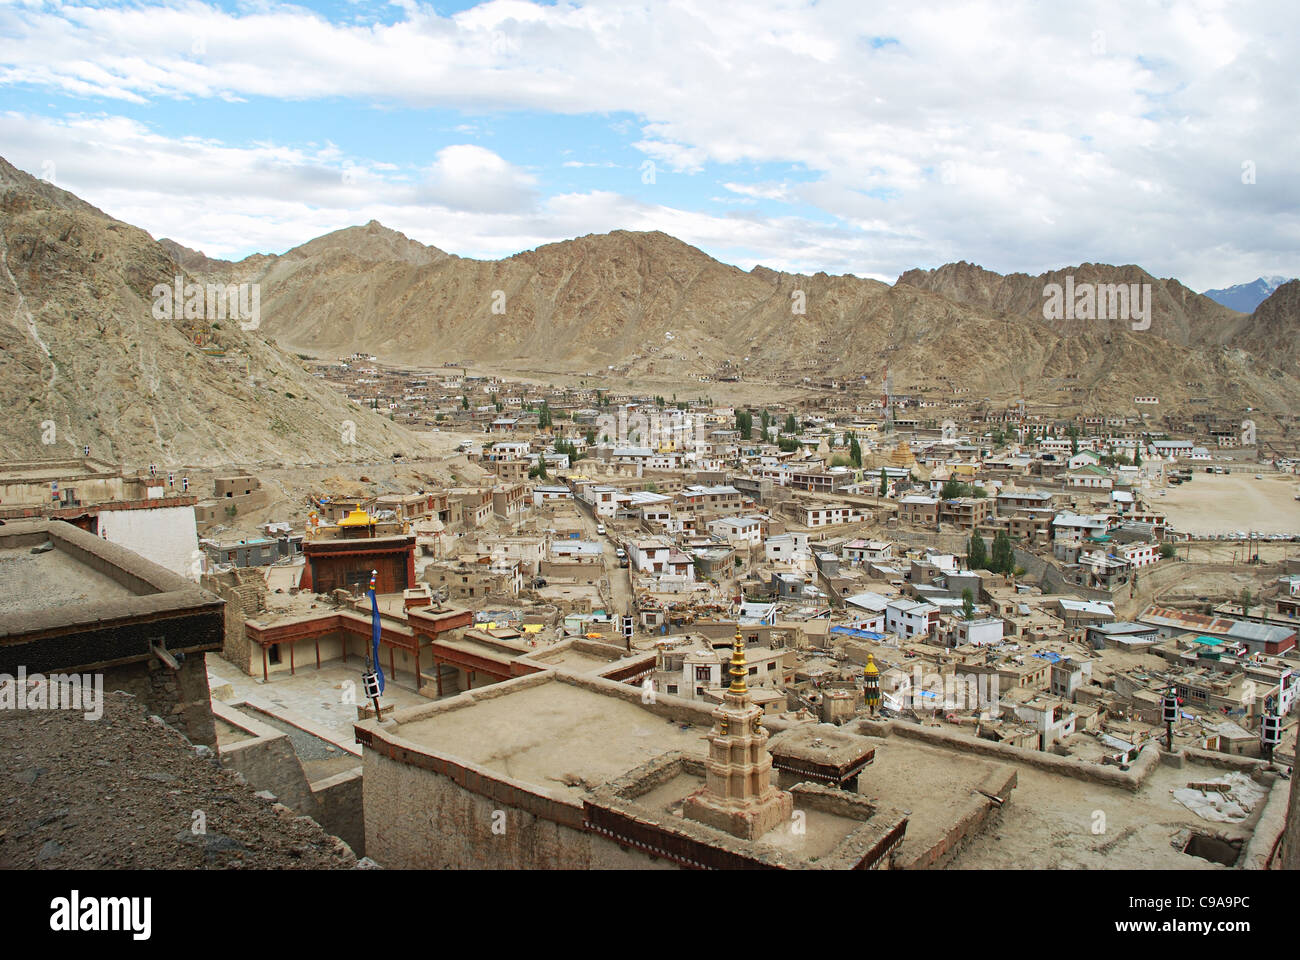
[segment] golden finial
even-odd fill
[[[878,676],[879,672],[874,662],[874,656],[869,653],[868,656],[868,660],[863,670],[863,673],[865,677]]]
[[[733,678],[728,692],[733,695],[742,696],[747,694],[746,678],[748,673],[747,666],[744,654],[745,644],[742,634],[738,625],[733,644],[733,653],[730,663],[730,674]]]

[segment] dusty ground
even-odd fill
[[[324,869],[353,867],[355,859],[345,846],[309,821],[281,815],[212,759],[204,759],[176,733],[150,721],[133,697],[106,692],[104,717],[94,722],[73,711],[1,711],[0,721],[0,869]],[[206,833],[194,833],[196,810],[206,818]]]
[[[951,865],[955,869],[1223,869],[1216,863],[1180,852],[1188,829],[1248,839],[1262,804],[1244,824],[1210,823],[1174,801],[1170,792],[1192,781],[1215,779],[1224,771],[1189,764],[1181,769],[1158,765],[1138,792],[1062,777],[1018,763],[1018,785],[992,825],[960,852]]]
[[[1262,473],[1263,479],[1257,480],[1249,467],[1236,466],[1231,474],[1207,474],[1194,468],[1193,482],[1165,488],[1165,495],[1161,496],[1153,490],[1147,493],[1153,508],[1165,513],[1179,532],[1197,534],[1219,534],[1237,531],[1300,534],[1300,503],[1293,498],[1300,493],[1300,478],[1290,474]]]

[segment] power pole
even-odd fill
[[[1168,752],[1173,753],[1173,726],[1178,714],[1178,701],[1175,688],[1170,686],[1163,700],[1163,719],[1166,725],[1166,748]]]

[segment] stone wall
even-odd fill
[[[344,840],[358,857],[364,856],[364,827],[361,759],[356,760],[359,766],[336,775],[309,783],[290,739],[285,733],[219,701],[213,701],[213,710],[218,718],[251,734],[251,738],[222,746],[220,752],[222,765],[241,774],[253,790],[268,792],[298,815],[310,817],[327,832]]]
[[[254,657],[255,646],[245,633],[245,620],[266,609],[265,597],[268,591],[260,570],[235,570],[216,575],[206,575],[202,584],[226,601],[222,657],[250,675],[260,663],[260,652]]]
[[[1280,862],[1284,864],[1287,850],[1285,828],[1293,823],[1287,817],[1288,795],[1294,800],[1293,780],[1287,781],[1277,777],[1269,786],[1269,792],[1254,829],[1236,864],[1240,869],[1269,869],[1271,863]],[[1278,850],[1277,843],[1282,840],[1282,847]]]
[[[368,856],[385,867],[396,869],[673,869],[675,865],[620,846],[595,834],[580,829],[582,807],[551,801],[568,807],[572,827],[505,802],[531,792],[527,785],[474,770],[472,779],[478,790],[465,788],[450,777],[389,758],[368,748],[363,763],[365,847]]]
[[[193,743],[216,748],[216,738],[204,654],[178,655],[179,669],[175,671],[154,656],[147,660],[104,669],[104,686],[106,691],[122,690],[130,694],[145,705],[150,713],[155,714],[180,731]]]
[[[1036,579],[1043,592],[1078,596],[1087,599],[1110,602],[1114,598],[1111,591],[1079,585],[1066,580],[1060,569],[1055,565],[1036,555],[1020,549],[1013,549],[1016,566],[1024,568],[1027,576]]]
[[[365,828],[363,802],[363,768],[359,766],[331,777],[313,782],[310,786],[315,799],[318,823],[328,832],[344,840],[358,857],[365,856]]]
[[[223,765],[240,773],[255,790],[269,792],[296,813],[319,820],[316,799],[306,779],[300,762],[288,736],[274,730],[271,734],[226,745],[221,748],[221,760]]]

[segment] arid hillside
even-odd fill
[[[6,415],[0,422],[0,458],[43,459],[72,456],[89,445],[92,455],[129,464],[210,464],[265,461],[292,463],[382,457],[419,450],[419,442],[408,432],[357,406],[306,372],[300,360],[267,341],[261,329],[242,329],[239,320],[185,317],[183,308],[159,319],[154,287],[199,279],[172,260],[181,247],[166,248],[139,229],[118,221],[73,196],[0,162],[0,396]],[[227,271],[231,265],[204,259],[193,264]]]
[[[614,373],[688,382],[726,370],[751,381],[794,382],[804,375],[861,377],[878,384],[887,363],[897,388],[948,378],[976,394],[1008,399],[1024,393],[1031,399],[1127,408],[1135,395],[1157,394],[1167,410],[1195,395],[1285,415],[1300,383],[1270,343],[1297,330],[1295,311],[1271,319],[1265,327],[1170,280],[1158,280],[1138,267],[1088,264],[1035,277],[996,274],[965,262],[905,273],[894,286],[852,276],[804,275],[731,267],[666,234],[618,231],[552,244],[493,262],[453,257],[374,223],[325,235],[278,257],[259,257],[213,268],[213,275],[262,282],[265,331],[287,350],[323,357],[362,351],[393,362],[434,365],[463,360],[519,374]],[[1150,324],[1144,330],[1128,319],[1043,319],[1044,287],[1071,276],[1076,283],[1150,285]]]

